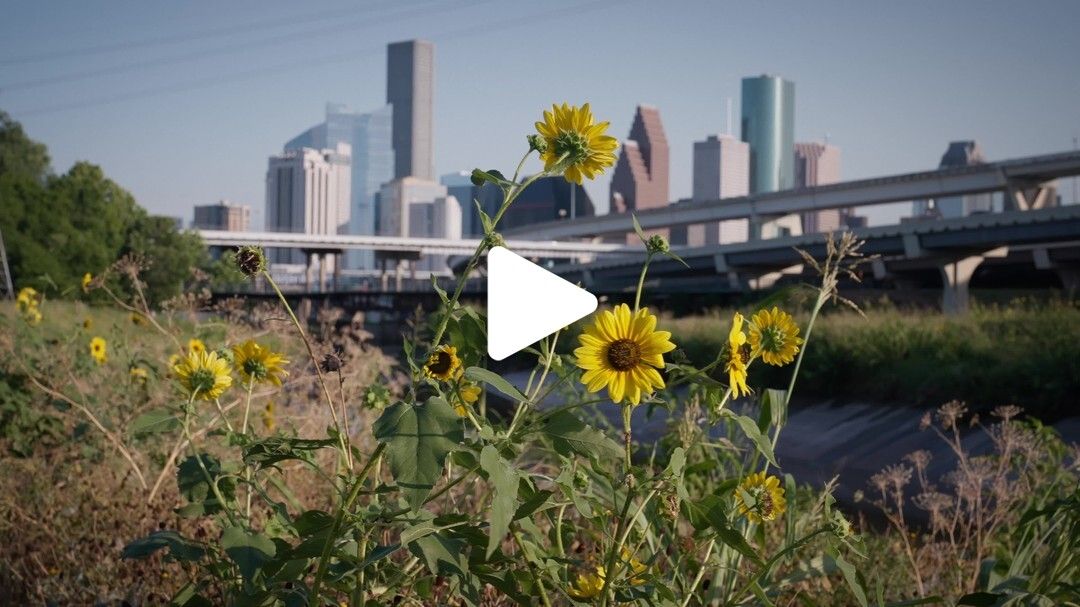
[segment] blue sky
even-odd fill
[[[611,134],[625,138],[638,102],[659,106],[671,148],[673,199],[690,195],[692,142],[725,127],[724,99],[731,96],[737,117],[740,78],[765,72],[780,74],[796,82],[796,139],[830,141],[841,148],[845,180],[934,168],[949,140],[977,139],[989,159],[1071,150],[1080,128],[1080,2],[939,1],[935,2],[621,2],[616,0],[524,2],[427,0],[420,2],[296,2],[243,0],[234,2],[168,2],[160,1],[16,3],[4,0],[0,28],[0,107],[22,122],[31,136],[48,144],[56,171],[66,171],[77,159],[95,162],[153,212],[190,218],[192,206],[226,198],[253,206],[255,227],[261,227],[266,160],[290,138],[321,119],[326,101],[344,102],[359,110],[376,108],[385,100],[385,44],[418,36],[436,42],[435,161],[440,174],[478,166],[511,169],[523,151],[524,139],[543,108],[553,101],[592,102],[596,114],[612,122]],[[588,186],[598,206],[606,208],[607,178]],[[882,222],[893,215],[883,211],[873,218]]]

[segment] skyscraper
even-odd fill
[[[796,143],[794,147],[794,188],[805,188],[840,182],[840,149],[834,146],[816,142]],[[838,230],[843,226],[847,212],[837,209],[826,209],[802,214],[803,233],[830,232]]]
[[[913,204],[913,214],[917,217],[956,218],[982,212],[989,212],[993,210],[993,194],[985,193],[941,198],[936,200],[916,200]],[[940,169],[971,166],[985,163],[985,159],[976,141],[952,141],[938,164]]]
[[[392,179],[394,175],[394,151],[392,147],[392,107],[387,105],[368,113],[353,112],[343,104],[327,103],[325,121],[307,130],[285,144],[285,151],[307,148],[318,149],[335,149],[339,143],[348,143],[352,149],[351,172],[351,212],[347,233],[358,235],[375,235],[376,208],[374,199],[382,184]],[[347,251],[345,266],[356,269],[370,269],[374,267],[373,253],[369,251]]]
[[[624,142],[612,176],[610,192],[610,212],[623,212],[662,207],[669,204],[669,150],[658,108],[646,105],[638,105],[628,139]]]
[[[406,177],[390,181],[382,186],[379,196],[379,231],[381,235],[415,237],[457,239],[462,238],[462,207],[456,198],[448,193],[447,187],[435,182],[414,177]],[[426,256],[417,262],[411,262],[414,269],[433,270],[445,270],[447,256]]]
[[[519,194],[504,214],[498,226],[500,230],[508,230],[534,224],[570,218],[571,188],[575,188],[574,201],[576,208],[575,218],[594,216],[594,209],[591,199],[583,186],[572,183],[560,176],[539,178]],[[489,215],[494,215],[503,202],[503,195],[499,188],[486,184],[479,194],[481,205]]]
[[[440,179],[440,183],[447,188],[448,195],[455,197],[461,205],[462,213],[462,235],[466,237],[479,236],[483,234],[483,229],[478,210],[474,201],[480,199],[483,186],[473,185],[471,178],[471,171],[462,171],[443,175]],[[498,189],[493,186],[486,184],[490,188]],[[490,217],[492,212],[486,209]]]
[[[728,135],[710,135],[703,141],[695,141],[693,151],[693,202],[704,202],[744,196],[749,193],[749,145]],[[709,244],[723,244],[746,241],[748,234],[748,223],[746,219],[723,221],[687,227],[687,245],[694,246]]]
[[[310,148],[289,151],[269,158],[267,175],[266,208],[266,231],[314,234],[338,234],[346,232],[349,224],[351,184],[351,156],[348,144],[340,142],[335,149],[318,150]],[[269,256],[271,262],[301,264],[308,261],[299,250],[272,250]]]
[[[238,231],[248,231],[250,221],[250,207],[246,205],[237,205],[223,200],[215,204],[207,205],[195,205],[194,210],[194,219],[191,226],[195,229]]]
[[[388,44],[387,81],[387,103],[393,106],[393,147],[395,154],[394,178],[413,176],[429,180],[434,179],[433,155],[433,44],[426,41],[413,40]]]
[[[793,83],[776,76],[763,75],[743,79],[741,103],[741,139],[750,145],[750,193],[755,194],[790,189],[794,183],[793,156],[794,138],[795,88]]]
[[[763,75],[757,77],[743,78],[742,83],[741,112],[741,139],[750,145],[750,194],[757,194],[789,189],[794,186],[794,136],[795,90],[794,84],[777,76]],[[751,238],[771,238],[777,236],[802,233],[801,218],[797,215],[788,215],[780,218],[763,222],[753,219],[749,226]]]

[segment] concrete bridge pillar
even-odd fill
[[[327,267],[329,254],[324,252],[325,253],[318,254],[319,262],[319,291],[325,293],[327,284]]]
[[[343,255],[339,253],[335,253],[333,256],[334,263],[333,278],[333,288],[335,292],[340,291],[340,283]]]
[[[1018,210],[1022,211],[1033,210],[1051,207],[1057,205],[1056,186],[1056,180],[1042,183],[1009,183],[1006,194],[1005,203],[1005,210]]]
[[[956,260],[940,264],[939,268],[942,274],[943,288],[942,305],[943,311],[947,314],[961,314],[967,312],[970,304],[969,291],[970,280],[978,266],[987,258],[996,258],[1005,257],[1008,253],[1008,247],[1000,247],[981,254],[973,255]]]
[[[314,269],[314,263],[316,260],[317,254],[310,251],[305,251],[306,260],[305,275],[305,290],[309,293],[312,289],[312,284]]]
[[[1080,292],[1080,265],[1072,263],[1063,263],[1057,260],[1051,258],[1048,248],[1037,248],[1032,251],[1034,264],[1037,269],[1044,270],[1053,270],[1058,276],[1061,281],[1065,292],[1074,293]]]

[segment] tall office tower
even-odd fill
[[[474,201],[480,198],[482,189],[499,189],[484,183],[486,187],[473,185],[471,178],[471,171],[463,171],[443,175],[440,179],[440,183],[447,188],[448,195],[455,197],[461,205],[462,213],[462,236],[468,238],[483,235],[483,228],[478,209]],[[490,217],[493,212],[486,209]]]
[[[749,193],[749,144],[727,135],[710,135],[703,141],[695,142],[693,150],[693,202],[707,202],[745,196]],[[687,226],[687,245],[694,246],[721,244],[746,241],[748,236],[748,221],[743,219]]]
[[[624,142],[612,176],[610,192],[610,212],[623,212],[663,207],[669,204],[669,150],[658,108],[640,104],[637,109],[628,139]]]
[[[741,97],[741,139],[750,145],[750,194],[758,194],[788,189],[794,186],[793,154],[794,140],[795,90],[794,83],[776,76],[762,75],[743,79]],[[752,238],[769,238],[777,236],[801,233],[801,221],[798,215],[790,215],[762,223],[752,222],[750,229]]]
[[[434,48],[431,42],[416,40],[388,44],[387,83],[387,103],[393,106],[393,146],[395,153],[394,178],[413,176],[429,180],[434,179],[433,154],[433,62]]]
[[[794,188],[806,188],[840,182],[840,151],[837,147],[823,143],[811,142],[809,143],[795,143],[794,148]],[[839,230],[846,225],[847,210],[827,209],[802,214],[803,233],[831,232]]]
[[[500,230],[518,228],[529,225],[560,220],[570,220],[571,198],[576,207],[575,218],[594,216],[595,212],[591,199],[583,186],[571,183],[562,177],[541,177],[520,193],[504,214],[498,226]],[[480,193],[480,204],[489,215],[494,215],[503,202],[502,190],[486,184]],[[571,196],[571,187],[577,191]]]
[[[916,218],[956,218],[993,210],[993,195],[987,193],[948,197],[932,200],[916,200],[913,204],[913,213]],[[955,168],[985,164],[985,159],[976,141],[955,141],[950,143],[939,164],[939,169]]]
[[[325,121],[307,130],[285,144],[285,151],[307,148],[318,149],[334,149],[340,143],[350,144],[352,151],[351,176],[351,201],[350,222],[347,233],[357,235],[375,235],[376,208],[375,197],[383,183],[394,178],[394,151],[392,145],[392,107],[387,105],[368,113],[353,112],[343,104],[327,103]],[[370,251],[346,251],[344,266],[353,269],[370,269],[374,267],[374,254]]]
[[[194,207],[194,220],[191,226],[195,229],[235,231],[248,231],[250,222],[250,206],[233,204],[225,199],[215,204],[207,205],[198,205]]]
[[[346,233],[349,225],[351,188],[351,151],[348,144],[340,143],[333,149],[318,150],[309,148],[287,151],[282,154],[270,157],[266,181],[266,211],[265,218],[267,231],[331,235]],[[305,264],[308,260],[300,250],[272,250],[269,256],[271,262],[278,263]],[[333,261],[329,259],[330,265],[325,269],[333,269]]]
[[[456,239],[462,239],[462,207],[458,200],[448,193],[447,186],[415,177],[403,177],[384,184],[379,194],[379,234],[390,236]],[[447,255],[437,256],[428,256],[411,265],[413,269],[442,271],[447,269]]]

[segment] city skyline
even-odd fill
[[[362,46],[347,30],[260,50],[258,61],[242,51],[81,80],[60,82],[67,73],[96,74],[144,57],[147,64],[190,53],[186,44],[94,53],[30,62],[18,58],[117,42],[175,37],[244,23],[242,6],[216,11],[204,6],[88,10],[73,4],[59,21],[48,10],[27,6],[0,27],[0,106],[50,147],[55,171],[65,172],[76,158],[98,163],[152,212],[190,218],[193,206],[227,198],[259,209],[266,156],[280,151],[281,142],[317,121],[328,100],[360,108],[378,108],[385,100],[386,42],[423,37],[439,46],[434,125],[435,175],[491,164],[515,153],[542,108],[551,101],[591,102],[597,115],[612,122],[611,133],[624,137],[638,103],[660,107],[671,150],[671,199],[690,197],[693,142],[725,129],[726,97],[738,104],[740,78],[768,71],[798,83],[796,140],[829,141],[844,149],[844,179],[933,169],[949,141],[975,139],[990,160],[1069,149],[1080,126],[1080,85],[1068,58],[1080,53],[1080,45],[1064,25],[1080,15],[1076,5],[1063,3],[1039,13],[1003,3],[951,4],[928,11],[911,11],[885,5],[862,8],[829,4],[797,18],[791,5],[714,7],[694,2],[656,16],[642,3],[576,5],[581,20],[555,22],[571,3],[557,2],[551,11],[532,6],[481,11],[472,6],[411,8],[392,13],[370,7]],[[608,39],[589,51],[599,68],[567,73],[577,48],[567,43],[602,25],[615,31],[646,19],[664,34],[665,48],[636,49],[630,40]],[[302,48],[315,55],[330,41],[342,61],[313,61],[300,72],[267,69]],[[586,185],[600,212],[606,211],[608,178]],[[284,19],[297,11],[288,4],[269,4],[259,22]],[[478,95],[476,82],[495,71],[509,84]],[[507,29],[481,35],[475,28],[479,14]],[[139,98],[136,84],[177,89]],[[1001,81],[1011,73],[1024,73],[1026,87],[1009,87]],[[202,88],[190,84],[206,72],[222,81]],[[343,6],[323,4],[308,11],[310,19]],[[740,26],[769,22],[769,31],[741,31]],[[229,77],[244,70],[266,69],[264,76]],[[236,34],[238,48],[250,43],[255,34]],[[255,33],[264,39],[289,28],[281,27]],[[225,46],[220,39],[209,39],[207,53]],[[297,21],[291,29],[331,26]],[[1069,201],[1075,189],[1064,183],[1060,193]],[[494,44],[507,47],[503,53],[484,52]],[[412,18],[389,21],[412,9]],[[1038,36],[1039,48],[1025,44]],[[95,103],[111,96],[119,102]]]

